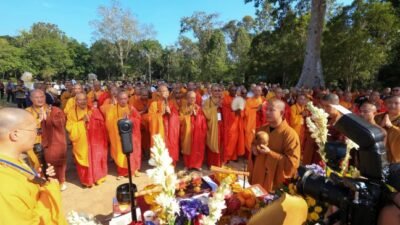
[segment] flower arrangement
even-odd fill
[[[99,225],[99,223],[97,223],[92,215],[86,215],[78,213],[74,211],[72,211],[67,214],[67,221],[69,225]]]
[[[313,105],[312,101],[308,102],[306,106],[309,111],[312,115],[306,118],[306,120],[307,127],[308,127],[311,133],[311,138],[315,139],[316,143],[318,146],[318,151],[321,157],[324,162],[327,162],[326,158],[325,147],[325,143],[327,142],[328,130],[328,115],[324,110],[317,107]]]
[[[344,175],[345,175],[346,172],[348,167],[348,163],[351,158],[350,153],[351,149],[358,149],[359,147],[358,145],[348,138],[346,138],[346,154],[342,162],[341,167],[341,174]]]
[[[171,225],[175,224],[176,216],[180,211],[179,204],[175,196],[176,187],[178,186],[179,182],[174,170],[172,163],[172,159],[169,155],[168,149],[166,147],[160,135],[155,135],[153,138],[155,143],[151,150],[151,158],[149,162],[150,165],[155,166],[155,168],[146,171],[147,175],[153,180],[154,184],[159,185],[163,188],[155,199],[155,203],[161,207],[161,211],[158,215],[161,224],[166,224]]]
[[[232,182],[231,178],[229,176],[224,179],[221,182],[217,190],[213,195],[208,201],[209,215],[201,217],[200,224],[205,225],[215,225],[222,215],[222,210],[226,208],[225,197],[227,195],[231,192],[230,186]]]

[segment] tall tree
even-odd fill
[[[96,40],[90,48],[91,61],[93,65],[95,73],[97,74],[99,79],[105,79],[112,80],[112,78],[116,78],[117,74],[120,74],[119,69],[117,56],[111,53],[114,45],[106,40]]]
[[[21,58],[21,51],[20,49],[16,47],[11,45],[6,39],[0,38],[0,73],[3,74],[3,78],[5,77],[4,75],[8,72],[14,71],[20,69],[22,65]]]
[[[112,52],[118,60],[119,65],[122,76],[124,79],[126,72],[126,67],[125,63],[132,49],[134,43],[144,38],[148,33],[150,31],[145,28],[147,27],[140,27],[139,23],[130,10],[122,8],[121,3],[117,0],[112,0],[111,6],[99,6],[98,11],[99,19],[91,22],[91,23],[95,29],[93,33],[95,39],[98,40],[102,39],[107,41],[113,44]]]

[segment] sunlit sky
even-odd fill
[[[88,23],[98,17],[97,10],[98,6],[111,4],[109,0],[2,0],[0,3],[0,35],[17,35],[20,30],[27,29],[35,22],[47,22],[57,24],[67,35],[76,39],[81,42],[89,44],[93,42],[92,33],[94,28]],[[161,44],[165,46],[174,44],[179,36],[180,24],[180,19],[185,16],[190,16],[196,11],[203,11],[207,13],[218,13],[221,21],[240,20],[243,16],[248,15],[254,16],[255,10],[252,4],[244,4],[244,0],[121,0],[122,6],[130,9],[141,23],[147,24],[151,24],[156,32],[155,38],[159,40]],[[339,0],[345,4],[349,4],[350,0]]]

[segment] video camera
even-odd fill
[[[333,224],[340,220],[340,224],[363,225],[376,225],[378,216],[381,209],[388,200],[390,191],[386,185],[387,179],[389,176],[389,166],[386,157],[386,151],[384,141],[384,135],[379,128],[370,124],[364,120],[353,114],[345,114],[335,123],[335,128],[360,146],[356,154],[359,160],[358,170],[359,170],[362,178],[348,178],[339,176],[335,173],[331,173],[329,177],[324,177],[316,174],[304,167],[299,167],[299,173],[300,179],[297,183],[297,189],[301,194],[311,196],[317,200],[337,206],[340,209],[329,217],[327,224]],[[339,144],[335,143],[326,143],[326,153],[328,160],[327,165],[334,169],[338,168],[339,159],[345,155],[346,148]]]

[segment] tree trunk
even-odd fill
[[[312,0],[311,14],[311,18],[309,24],[307,37],[306,50],[304,62],[301,75],[299,80],[296,86],[309,88],[316,87],[325,86],[325,84],[322,72],[321,55],[321,46],[322,36],[324,21],[326,10],[326,0]]]

